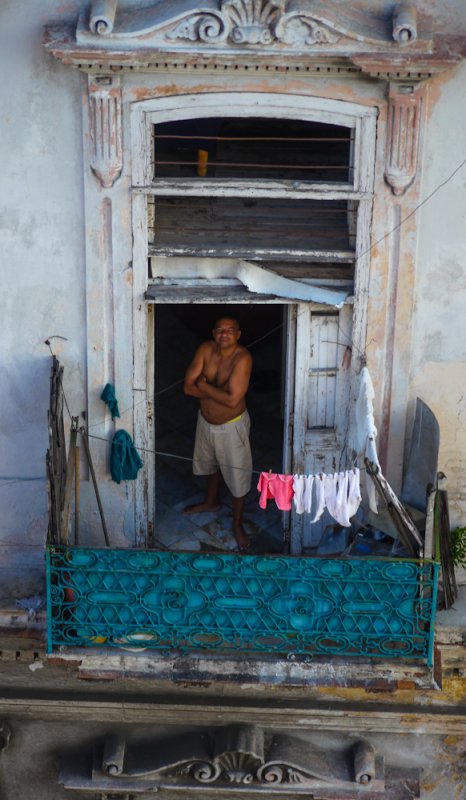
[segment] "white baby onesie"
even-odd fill
[[[304,509],[307,513],[311,513],[313,488],[314,480],[314,475],[304,476],[304,486],[305,484],[304,493]]]
[[[314,482],[316,493],[316,508],[314,518],[310,521],[313,523],[319,520],[322,516],[323,512],[325,508],[325,480],[326,476],[324,474],[320,474],[315,476]]]
[[[324,488],[325,504],[332,517],[336,519],[337,509],[337,487],[338,473],[324,475]]]
[[[304,493],[305,489],[305,482],[304,475],[295,474],[293,477],[293,489],[294,493],[293,500],[295,508],[296,513],[300,514],[304,513],[305,509]]]
[[[352,518],[358,509],[362,499],[360,491],[360,472],[359,468],[355,467],[354,470],[349,471],[348,504],[348,517]]]
[[[341,471],[338,475],[338,486],[336,502],[336,512],[335,519],[344,527],[350,527],[351,523],[349,518],[348,507],[348,485],[349,479],[347,470],[346,472]]]

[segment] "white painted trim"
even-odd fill
[[[356,259],[352,250],[341,251],[281,248],[258,248],[250,249],[246,247],[226,247],[190,246],[186,245],[174,246],[157,246],[153,245],[148,247],[148,254],[153,257],[161,256],[166,257],[175,256],[198,257],[202,258],[219,257],[233,259],[246,259],[250,261],[271,259],[278,260],[296,259],[324,263],[330,262],[351,263]]]
[[[344,200],[348,199],[355,200],[370,198],[371,193],[354,191],[352,184],[316,184],[293,181],[267,181],[255,180],[253,186],[249,180],[229,180],[217,178],[189,180],[180,178],[156,179],[148,186],[133,186],[133,194],[141,193],[152,196],[163,197],[189,196],[210,197],[215,196],[281,198],[293,199]]]
[[[376,116],[377,112],[375,107],[345,101],[299,94],[299,105],[295,99],[298,95],[289,93],[278,93],[222,91],[217,92],[191,93],[160,97],[135,102],[132,107],[136,110],[142,110],[146,113],[157,113],[157,121],[162,121],[160,114],[164,115],[166,120],[185,119],[203,116],[207,110],[207,116],[250,116],[252,112],[259,117],[268,117],[306,119],[353,127],[355,119],[370,116]],[[197,113],[200,107],[202,113]]]
[[[147,137],[147,125],[176,120],[215,117],[238,117],[247,118],[251,116],[281,119],[297,119],[320,122],[354,128],[360,119],[375,118],[376,111],[374,107],[338,100],[303,95],[299,95],[299,104],[296,100],[296,95],[276,93],[270,94],[258,92],[212,92],[208,93],[176,95],[167,97],[153,98],[133,103],[131,108],[133,144],[133,186],[146,186],[151,182],[151,178],[147,179],[151,168],[151,153],[142,140],[144,136],[146,143],[150,141]],[[355,176],[358,171],[358,160],[355,159]],[[139,153],[138,164],[134,159]]]
[[[154,455],[149,452],[152,438],[148,421],[148,401],[153,400],[148,395],[148,389],[151,385],[147,361],[148,316],[147,305],[144,300],[148,277],[147,232],[146,220],[147,214],[146,198],[142,195],[133,198],[132,209],[133,253],[133,303],[132,307],[133,363],[133,412],[134,440],[140,449],[140,454],[144,463],[149,465],[135,483],[135,529],[136,545],[144,545],[147,537],[147,524],[149,520],[149,495],[152,490],[149,482],[153,474],[153,465]]]
[[[141,324],[141,296],[148,283],[147,256],[147,227],[145,195],[155,193],[158,184],[152,184],[151,150],[150,146],[152,125],[161,122],[213,116],[238,117],[246,118],[252,115],[266,118],[299,119],[346,126],[355,130],[354,186],[332,186],[327,194],[322,186],[306,186],[307,192],[316,192],[316,197],[330,199],[342,197],[359,200],[355,279],[354,342],[359,353],[365,349],[370,254],[369,250],[375,158],[376,108],[343,101],[299,95],[299,100],[292,94],[268,94],[257,92],[213,92],[211,93],[174,95],[169,97],[160,97],[133,103],[131,109],[132,155],[133,212],[133,252],[134,300],[133,307],[134,367],[135,383],[145,375],[147,384],[146,343],[139,338],[147,335],[147,326]],[[297,375],[296,382],[294,441],[300,434],[299,424],[303,422],[299,386],[304,386],[304,376]],[[135,405],[134,427],[140,441],[149,442],[147,413],[142,416]],[[147,509],[147,496],[148,486],[146,477],[145,492],[139,492],[136,501],[136,518],[141,524]],[[308,336],[304,329],[311,313],[310,307],[301,303],[297,320],[298,336]],[[300,186],[290,192],[280,185],[269,189],[281,193],[276,196],[302,197]],[[212,186],[209,181],[203,181],[190,189],[212,194]],[[181,184],[171,183],[172,195]],[[224,187],[217,183],[217,193],[224,193]],[[352,358],[353,372],[357,369],[356,359]],[[165,189],[167,197],[171,189],[166,181]],[[267,191],[262,183],[258,191]]]

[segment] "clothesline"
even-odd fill
[[[193,458],[172,453],[139,446],[135,444],[137,450],[159,456],[172,458],[193,463]],[[110,444],[112,440],[108,438],[99,436],[94,434],[88,434],[88,437],[105,442]],[[218,464],[219,467],[231,468],[244,471],[248,471],[250,469],[227,464]],[[260,476],[260,475],[267,470],[261,470],[253,469],[252,473]],[[359,470],[365,470],[365,467],[361,466]],[[316,474],[324,474],[322,471]]]
[[[368,248],[361,253],[360,257],[364,256],[375,248],[382,242],[390,237],[408,221],[413,216],[442,188],[450,182],[453,178],[466,164],[466,158],[461,161],[447,177],[441,182],[404,217],[391,229],[385,233],[377,240],[371,243]],[[283,328],[283,322],[258,339],[247,345],[248,347],[252,347],[277,330]],[[156,397],[168,391],[183,382],[183,378],[162,389],[153,396]],[[49,348],[52,355],[54,354],[50,345],[50,339],[57,338],[65,340],[67,338],[56,334],[55,336],[50,336],[44,342]],[[122,415],[126,414],[140,404],[147,402],[146,397],[138,403],[134,403],[128,408],[123,410]],[[90,428],[96,427],[105,423],[109,419],[106,418],[101,421],[91,424]],[[65,405],[71,420],[71,414],[64,391],[63,390]],[[358,353],[363,363],[365,363],[365,354],[358,350]],[[355,347],[346,333],[342,332],[338,323],[338,328],[347,338],[353,348]]]
[[[353,469],[326,474],[308,475],[297,474],[290,476],[279,474],[261,473],[257,487],[260,494],[259,504],[261,508],[266,509],[268,500],[274,500],[280,511],[289,511],[294,506],[296,513],[301,514],[306,513],[313,514],[312,524],[320,520],[326,508],[334,519],[343,527],[350,527],[352,518],[356,513],[362,500],[360,490],[360,472],[357,467]]]
[[[266,333],[249,343],[245,345],[249,350],[277,331],[283,328],[284,322],[270,329]],[[365,355],[355,347],[347,333],[343,330],[337,321],[337,327],[340,332],[347,340],[347,344],[341,342],[334,342],[338,345],[346,348],[350,347],[351,349],[355,348],[360,355],[361,359],[365,361]],[[157,391],[153,395],[154,399],[184,383],[185,376]],[[121,412],[121,416],[131,411],[139,405],[148,402],[146,397]],[[104,419],[89,426],[89,430],[104,424],[110,420],[109,416]]]

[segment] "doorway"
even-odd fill
[[[211,335],[214,322],[220,316],[231,315],[238,319],[242,330],[241,343],[250,349],[254,366],[246,401],[251,418],[251,443],[254,470],[251,488],[246,500],[244,526],[251,539],[251,553],[278,553],[283,551],[283,516],[270,502],[266,510],[259,509],[257,483],[260,471],[282,472],[284,463],[284,427],[286,391],[286,366],[287,306],[279,304],[155,304],[155,365],[155,447],[156,451],[154,544],[156,548],[187,551],[229,551],[237,547],[232,532],[231,499],[225,485],[221,490],[221,507],[219,511],[186,516],[183,512],[184,508],[201,500],[205,489],[205,478],[192,475],[192,460],[198,401],[183,394],[183,377],[197,347]]]

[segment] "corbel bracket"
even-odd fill
[[[90,144],[90,166],[92,171],[104,188],[111,188],[121,174],[123,163],[122,134],[122,103],[119,77],[102,75],[98,76],[93,75],[89,77],[88,92],[88,101]]]
[[[399,196],[403,195],[416,178],[422,110],[423,94],[423,84],[417,84],[390,82],[389,87],[386,152],[384,176],[394,195]]]

